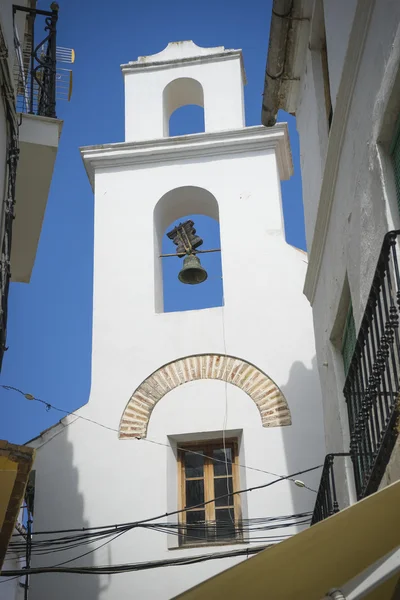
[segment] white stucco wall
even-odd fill
[[[49,431],[37,440],[35,516],[35,530],[89,526],[137,520],[177,509],[177,468],[170,444],[177,440],[221,438],[225,419],[227,435],[240,436],[240,464],[284,475],[323,463],[324,454],[322,415],[310,307],[301,292],[306,269],[306,255],[284,242],[279,177],[291,170],[286,137],[274,146],[271,141],[286,131],[281,123],[273,132],[257,128],[222,135],[222,147],[211,154],[208,149],[215,139],[211,133],[176,138],[157,159],[159,141],[141,146],[126,144],[83,150],[88,171],[94,170],[95,214],[92,385],[89,402],[78,413],[118,430],[120,418],[134,390],[156,369],[175,359],[199,353],[226,353],[253,363],[275,381],[287,400],[293,418],[291,426],[264,428],[256,404],[240,389],[215,380],[194,381],[177,388],[161,399],[151,414],[147,440],[120,440],[116,433],[79,419]],[[167,313],[156,311],[158,250],[154,210],[166,193],[183,186],[200,186],[215,197],[219,211],[224,289],[224,307],[194,311]],[[37,576],[31,581],[31,600],[69,599],[75,596],[88,600],[140,598],[166,600],[243,559],[236,558],[153,571],[102,577],[84,577],[67,575]],[[137,528],[78,562],[84,565],[148,561],[234,549],[237,545],[177,549],[173,536]],[[245,518],[286,515],[314,509],[315,494],[290,482],[280,482],[265,490],[255,491],[242,498]],[[240,486],[244,488],[268,482],[275,476],[240,467]],[[168,205],[171,220],[186,216],[194,204],[179,202]],[[56,556],[40,556],[40,564],[54,564],[82,553],[75,550]],[[312,488],[318,488],[321,471],[299,476]],[[192,156],[175,154],[178,145],[191,146]],[[199,199],[196,212],[207,212]],[[168,214],[155,211],[168,224]],[[227,153],[223,145],[231,144]]]
[[[341,84],[342,104],[346,96],[350,99],[349,112],[342,139],[338,145],[336,130],[340,125],[334,114],[329,144],[337,144],[339,159],[337,176],[334,182],[332,206],[323,247],[322,258],[313,304],[313,310],[319,373],[321,380],[327,451],[332,452],[348,451],[349,444],[347,412],[342,392],[345,379],[340,348],[340,339],[331,341],[337,321],[345,322],[340,306],[347,273],[357,330],[363,315],[383,238],[385,233],[400,226],[393,172],[389,150],[400,108],[399,92],[400,34],[400,5],[388,0],[374,3],[370,21],[365,34],[365,43],[355,77],[340,84],[344,68],[349,59],[346,41],[353,25],[355,2],[339,3],[333,0],[324,0],[332,103],[338,102],[338,89]],[[318,112],[313,94],[313,72],[309,67],[311,55],[309,51],[301,84],[302,88],[297,115],[297,125],[300,137],[305,218],[307,233],[307,244],[310,251],[316,236],[325,236],[320,226],[315,229],[317,213],[320,209],[321,177],[317,139],[324,141],[318,130]],[[343,494],[341,500],[348,501],[350,495],[343,477],[340,484]],[[330,165],[323,165],[326,177]],[[323,97],[316,101],[323,107]]]
[[[164,98],[164,91],[171,82],[184,78],[191,78],[198,82],[203,89],[205,132],[211,132],[238,128],[244,126],[244,106],[243,87],[245,80],[240,51],[226,50],[222,47],[207,49],[201,48],[188,41],[170,44],[163,52],[156,55],[141,58],[137,61],[122,66],[125,85],[125,141],[136,141],[159,138],[168,135],[168,122],[172,108],[180,106],[180,100],[185,91],[179,88],[175,90],[176,97],[169,100]],[[189,97],[189,102],[197,104],[198,93]]]
[[[358,0],[323,0],[324,15],[325,23],[327,52],[330,84],[331,99],[333,110],[335,110],[336,100],[347,49],[356,6]]]
[[[2,577],[0,580],[1,586],[1,591],[0,596],[2,600],[23,600],[24,596],[24,589],[21,584],[25,584],[25,579],[22,577],[14,577],[6,578]],[[24,561],[19,558],[15,553],[9,552],[6,555],[2,568],[5,570],[21,570],[24,566]]]
[[[123,410],[134,389],[157,368],[174,359],[196,353],[227,352],[250,361],[266,372],[281,388],[289,404],[294,425],[284,428],[263,429],[257,407],[244,392],[228,385],[228,430],[241,430],[244,464],[285,475],[323,462],[324,450],[319,391],[316,372],[310,308],[301,291],[306,268],[305,255],[285,243],[281,227],[279,188],[274,155],[269,152],[254,156],[233,155],[230,159],[172,164],[104,172],[96,176],[95,267],[92,381],[90,401],[82,413],[117,430]],[[114,433],[78,420],[38,451],[36,462],[37,476],[36,529],[127,521],[175,510],[176,470],[168,476],[168,449],[145,441],[120,441]],[[225,300],[225,307],[180,313],[154,313],[153,209],[159,197],[173,185],[190,183],[210,188],[219,202]],[[170,435],[222,432],[225,412],[225,385],[218,381],[196,381],[171,391],[153,410],[147,437],[166,444]],[[99,598],[128,598],[133,591],[142,598],[169,598],[234,563],[232,559],[189,567],[171,568],[160,576],[145,572],[107,578]],[[161,559],[166,556],[204,553],[204,548],[170,551],[164,534],[135,530],[89,558],[97,564]],[[248,518],[312,510],[316,495],[289,483],[280,483],[267,491],[253,492],[247,499]],[[33,580],[31,597],[44,599],[57,592],[59,598],[71,598],[80,588],[90,598],[90,582],[85,578],[45,576]],[[241,483],[244,487],[267,482],[271,477],[252,471],[242,471]],[[312,488],[318,487],[320,471],[303,477]],[[238,243],[238,233],[248,230],[245,243]]]

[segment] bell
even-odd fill
[[[193,285],[198,284],[204,282],[207,278],[207,272],[202,266],[198,257],[193,254],[188,254],[184,259],[183,266],[181,270],[178,275],[179,280],[183,283]]]

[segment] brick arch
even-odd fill
[[[263,427],[273,427],[291,425],[291,417],[289,408],[285,398],[276,384],[262,371],[250,363],[235,357],[216,354],[194,355],[173,361],[163,366],[143,381],[130,398],[122,416],[119,429],[119,439],[146,437],[148,425],[153,408],[168,392],[185,383],[201,379],[213,379],[225,381],[238,387],[248,394],[258,407]]]

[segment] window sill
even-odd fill
[[[208,542],[201,542],[191,543],[168,547],[168,550],[183,550],[195,548],[206,548],[220,546],[248,545],[249,545],[249,542],[242,539],[236,539],[228,541]]]

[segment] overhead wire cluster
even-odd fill
[[[26,399],[30,401],[34,401],[43,404],[46,408],[47,411],[54,410],[62,413],[68,416],[73,416],[91,423],[100,427],[119,434],[119,430],[79,414],[75,411],[68,411],[60,408],[52,404],[29,393],[23,391],[16,387],[2,384],[1,387],[8,391],[14,391],[21,395]],[[317,491],[291,476],[285,476],[269,471],[247,465],[237,464],[238,467],[259,472],[290,481],[300,487],[307,489],[313,493],[317,493]],[[200,452],[178,446],[177,449],[185,453],[196,454],[209,459],[215,462],[220,462],[226,464],[226,460],[222,460],[211,456],[207,456]],[[134,439],[168,448],[172,447],[169,444],[151,439],[147,437],[145,438],[139,436]]]
[[[65,565],[94,552],[127,532],[136,528],[142,528],[181,537],[189,544],[192,537],[198,543],[202,536],[207,536],[207,543],[213,535],[215,542],[221,541],[219,536],[231,541],[253,544],[262,541],[270,545],[291,536],[278,530],[309,525],[312,514],[307,512],[277,517],[265,517],[234,522],[230,520],[216,523],[199,523],[187,525],[178,521],[170,521],[152,522],[186,513],[187,507],[144,519],[115,525],[105,525],[94,527],[31,532],[30,547],[32,555],[40,556],[82,548],[98,541],[102,543],[84,553],[57,564],[49,566],[16,570],[4,570],[0,573],[2,577],[17,577],[30,574],[50,572],[79,573],[119,573],[168,566],[190,564],[212,559],[253,554],[268,546],[249,547],[243,549],[182,558],[100,567],[65,567]],[[300,486],[316,492],[294,477],[322,468],[322,464],[284,476],[247,465],[237,465],[240,467],[276,476],[276,479],[260,485],[230,492],[230,496],[247,493],[268,487],[284,480],[289,480]],[[4,389],[16,391],[27,399],[44,404],[47,410],[52,409],[90,422],[106,429],[117,432],[117,430],[78,414],[64,410],[11,386],[1,385]],[[11,541],[8,549],[17,554],[22,553],[27,545],[25,541]],[[223,494],[189,508],[201,508],[227,496]],[[169,445],[147,438],[137,438],[141,440],[170,448]],[[226,463],[226,456],[223,460],[209,456],[214,461]],[[183,448],[177,448],[183,451],[197,454],[201,453]],[[0,583],[11,580],[7,578]],[[269,534],[272,530],[275,534]]]
[[[233,527],[230,520],[223,521],[202,523],[201,522],[188,526],[184,523],[167,521],[156,523],[136,523],[111,526],[106,529],[99,528],[94,530],[77,532],[64,535],[40,533],[32,534],[31,550],[32,556],[40,556],[59,553],[86,546],[95,542],[113,538],[118,534],[124,533],[138,527],[163,533],[183,537],[188,543],[191,539],[200,543],[203,536],[213,537],[215,541],[221,540],[238,539],[244,543],[253,543],[263,541],[268,542],[280,540],[286,538],[285,534],[271,535],[266,534],[271,531],[275,532],[286,528],[309,525],[311,518],[311,512],[283,516],[245,519]],[[16,553],[22,553],[25,549],[25,541],[10,541],[9,550]],[[253,537],[255,533],[263,533],[262,537]]]
[[[6,577],[48,572],[68,572],[72,573],[83,572],[100,573],[109,571],[101,571],[101,569],[111,569],[115,567],[96,567],[97,571],[75,570],[79,568],[66,568],[62,566],[98,550],[102,547],[134,528],[161,529],[167,530],[172,524],[155,523],[151,521],[158,521],[163,518],[179,515],[188,509],[182,509],[132,522],[114,525],[59,530],[39,531],[32,534],[33,540],[32,549],[36,536],[41,536],[61,534],[76,534],[77,537],[66,536],[63,540],[57,539],[54,544],[64,543],[64,550],[68,550],[106,538],[102,544],[82,554],[52,566],[34,569],[28,568],[17,570],[1,571],[0,576]],[[279,528],[297,525],[307,525],[311,517],[311,513],[299,513],[301,514],[281,517],[268,517],[264,519],[280,520]],[[267,483],[241,490],[233,491],[231,495],[247,493],[259,489],[266,488],[279,482],[284,478],[280,477]],[[117,570],[109,572],[125,572],[139,569],[139,565],[130,563],[126,565],[126,571],[122,570],[123,565],[116,566]],[[322,464],[302,471],[294,473],[286,477],[292,477],[321,468]],[[206,504],[217,501],[226,495],[222,495],[190,508],[202,507]],[[152,561],[153,567],[171,565],[174,561],[167,561],[162,565],[163,561]],[[248,522],[253,521],[253,527],[261,524],[255,520],[248,520]],[[232,530],[232,523],[227,521],[225,526]],[[271,536],[267,536],[271,544],[282,539],[271,540]],[[181,560],[175,564],[190,564]],[[48,548],[40,547],[44,552],[48,553]],[[264,521],[263,528],[269,530],[268,526]],[[175,534],[179,532],[179,528],[175,527]],[[204,560],[210,560],[210,556],[208,555]],[[242,554],[246,554],[245,550]]]
[[[61,532],[38,532],[33,535],[31,551],[33,556],[41,556],[54,554],[84,547],[95,542],[105,540],[102,544],[84,553],[54,565],[17,570],[4,570],[0,575],[7,577],[17,577],[21,575],[56,572],[60,573],[103,574],[123,573],[167,566],[176,566],[201,562],[214,559],[255,554],[266,547],[291,536],[282,534],[257,537],[248,537],[254,532],[268,532],[296,526],[307,526],[311,518],[311,513],[301,513],[275,517],[259,518],[244,520],[233,532],[231,521],[226,521],[218,524],[224,533],[224,527],[229,536],[234,535],[236,542],[259,544],[261,540],[268,545],[256,546],[221,552],[215,552],[196,556],[139,563],[129,563],[96,567],[66,567],[64,566],[95,551],[119,537],[126,532],[138,527],[174,535],[184,535],[186,540],[190,544],[191,539],[187,539],[187,527],[180,523],[171,522],[149,523],[128,523],[109,527],[89,528],[89,530],[72,530],[72,534],[46,538]],[[13,553],[24,552],[24,543],[11,541],[9,548]],[[199,533],[202,524],[196,524]],[[199,537],[195,534],[194,539],[199,543]],[[208,529],[213,524],[207,523]]]
[[[43,573],[63,573],[89,575],[92,574],[114,574],[131,572],[151,569],[163,567],[178,566],[194,564],[211,560],[244,556],[250,556],[263,550],[268,546],[258,546],[249,548],[240,548],[233,550],[225,551],[193,556],[189,556],[136,563],[127,563],[114,565],[79,567],[66,567],[62,566],[30,568],[25,570],[14,570],[4,571],[0,574],[11,578],[18,577],[22,574],[26,574],[31,575]]]

